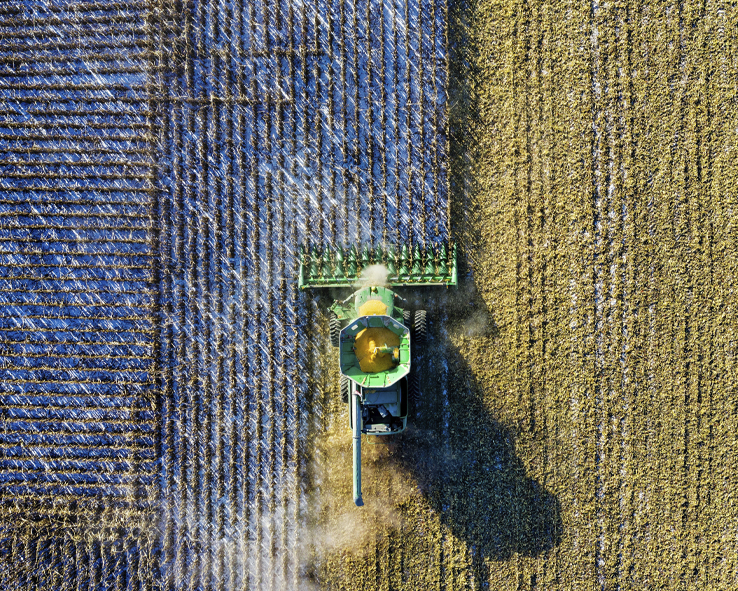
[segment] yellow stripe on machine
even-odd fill
[[[387,315],[387,305],[380,300],[376,299],[370,299],[358,308],[359,316],[380,315]]]

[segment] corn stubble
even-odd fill
[[[461,297],[468,308],[437,298],[431,349],[423,356],[423,391],[414,428],[396,448],[369,449],[363,476],[382,515],[348,507],[350,475],[344,410],[336,407],[342,464],[326,482],[341,502],[325,510],[325,524],[350,512],[362,526],[361,537],[342,548],[326,548],[317,576],[330,589],[735,589],[737,555],[732,534],[738,522],[736,444],[735,286],[737,274],[735,132],[738,116],[735,91],[738,12],[714,3],[635,3],[579,4],[481,1],[450,7],[452,217],[474,288]]]

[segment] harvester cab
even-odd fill
[[[333,303],[329,310],[331,344],[339,350],[340,390],[343,402],[349,404],[349,423],[353,433],[353,492],[356,505],[363,506],[361,490],[361,435],[386,436],[402,433],[407,425],[409,398],[417,393],[418,376],[411,363],[418,346],[424,342],[426,331],[426,312],[422,310],[411,311],[404,306],[404,299],[392,290],[396,287],[436,286],[457,286],[456,248],[442,245],[435,249],[403,246],[401,251],[364,248],[360,256],[355,248],[332,250],[328,248],[300,249],[298,288],[358,288],[347,298]]]

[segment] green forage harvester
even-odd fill
[[[398,434],[406,430],[409,397],[419,395],[418,378],[411,366],[411,351],[424,341],[426,333],[426,312],[422,310],[409,311],[400,307],[405,302],[392,288],[423,286],[457,286],[456,249],[452,245],[450,258],[446,244],[441,244],[436,255],[432,246],[409,245],[405,242],[398,252],[393,244],[387,248],[363,246],[359,257],[356,246],[339,247],[334,251],[328,247],[299,248],[298,289],[318,287],[351,288],[358,283],[361,287],[342,301],[337,300],[330,306],[329,321],[331,344],[338,349],[340,373],[340,391],[343,402],[349,404],[349,423],[353,433],[353,493],[356,506],[363,505],[361,489],[361,435],[386,436]],[[387,269],[386,283],[380,275],[362,277],[361,272],[372,264],[384,264]]]

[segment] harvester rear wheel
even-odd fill
[[[418,375],[412,372],[408,376],[408,396],[409,400],[415,403],[420,399],[420,387]]]
[[[341,328],[340,321],[334,312],[331,312],[329,316],[330,339],[333,347],[339,347],[340,343],[340,332]]]
[[[423,344],[426,339],[426,310],[416,310],[414,318],[414,334],[415,342],[419,344]]]
[[[340,378],[340,388],[341,398],[343,403],[348,403],[349,399],[350,391],[350,381],[346,376],[342,375]]]

